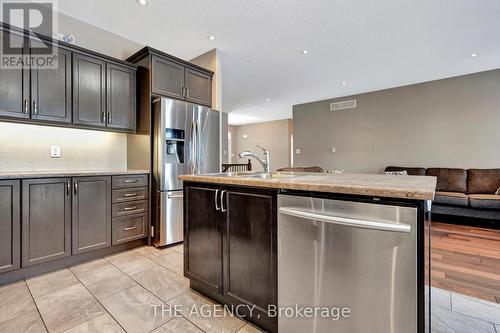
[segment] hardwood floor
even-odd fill
[[[431,250],[431,274],[433,286],[493,302],[500,303],[500,231],[473,227],[441,223],[432,221]]]

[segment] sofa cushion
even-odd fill
[[[467,169],[467,174],[468,194],[494,194],[500,186],[500,169]]]
[[[435,195],[434,202],[434,203],[448,205],[461,206],[465,206],[465,207],[469,206],[469,199],[467,195],[463,193],[455,192],[445,192],[437,191]]]
[[[462,169],[446,168],[430,168],[425,172],[429,176],[433,176],[437,177],[437,186],[436,191],[449,192],[454,192],[467,193],[467,174],[466,170]]]
[[[499,195],[489,194],[470,194],[469,196],[470,206],[474,208],[487,209],[500,209],[500,197]]]
[[[403,171],[407,171],[408,175],[414,175],[421,176],[425,176],[426,172],[426,170],[425,168],[415,167],[404,167],[392,166],[388,166],[385,170],[385,172],[392,172]]]

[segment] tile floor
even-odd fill
[[[179,332],[218,332],[256,333],[261,331],[252,325],[229,314],[219,317],[190,316],[189,312],[193,305],[214,305],[212,301],[189,289],[188,280],[182,276],[183,264],[182,245],[163,249],[157,249],[153,247],[143,247],[15,283],[0,287],[0,332],[69,332],[74,333],[93,332],[152,332],[156,333]]]
[[[464,295],[446,290],[433,287],[431,293],[433,306],[431,310],[432,326],[432,333],[500,333],[500,304],[495,303]]]
[[[152,332],[156,333],[179,332],[227,332],[252,333],[261,332],[257,327],[228,314],[226,316],[205,318],[188,313],[193,305],[214,305],[212,301],[189,289],[188,280],[182,276],[182,245],[163,249],[157,249],[153,247],[143,247],[4,286],[0,287],[0,332],[93,332]],[[432,333],[500,333],[500,305],[441,289],[433,287]]]

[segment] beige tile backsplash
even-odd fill
[[[0,172],[25,171],[53,171],[127,169],[127,134],[86,130],[62,128],[0,122]],[[61,149],[61,158],[50,158],[50,145],[59,145]]]

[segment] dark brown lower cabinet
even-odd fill
[[[191,183],[186,183],[185,188],[185,275],[194,282],[193,287],[199,291],[215,297],[217,301],[232,305],[246,305],[250,307],[239,307],[239,314],[246,314],[246,319],[253,322],[272,332],[277,332],[277,318],[267,317],[268,306],[277,304],[277,192],[273,190],[227,186],[219,186]],[[249,309],[253,309],[252,318],[248,317],[250,313]]]
[[[216,186],[203,186],[191,185],[185,187],[184,199],[185,238],[184,236],[185,255],[184,264],[185,276],[191,279],[202,283],[209,288],[218,293],[222,293],[222,217],[218,203],[216,198],[221,191]]]
[[[222,206],[226,211],[224,215],[223,241],[224,245],[224,274],[223,278],[224,292],[224,297],[230,300],[232,304],[238,304],[255,305],[252,315],[268,321],[272,326],[273,320],[267,317],[268,306],[277,304],[277,222],[276,218],[277,196],[275,191],[269,190],[242,188],[223,188]]]
[[[105,176],[103,177],[85,177],[73,178],[72,222],[72,246],[73,254],[81,253],[111,246],[111,176]]]
[[[71,255],[71,178],[49,178],[47,179],[37,179],[23,180],[22,186],[22,266],[24,267],[60,258],[66,257]]]
[[[20,181],[0,181],[0,273],[2,273],[17,269],[20,267]]]

